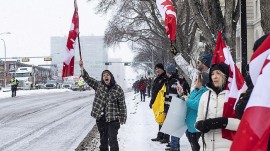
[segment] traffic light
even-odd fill
[[[105,65],[111,65],[111,62],[105,62]]]

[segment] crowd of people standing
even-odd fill
[[[171,103],[172,97],[177,97],[179,101],[185,101],[187,109],[185,120],[187,126],[186,135],[193,151],[205,150],[208,151],[226,151],[230,150],[233,142],[233,140],[226,136],[228,132],[236,133],[241,121],[244,112],[253,88],[249,72],[245,78],[245,81],[248,86],[248,90],[243,93],[236,104],[235,109],[236,117],[225,117],[223,113],[225,109],[225,102],[227,102],[226,95],[230,90],[226,89],[230,76],[230,66],[224,63],[218,63],[212,64],[212,56],[209,54],[202,54],[197,61],[197,69],[200,71],[196,73],[195,80],[191,82],[191,88],[182,75],[179,74],[174,64],[169,64],[166,68],[160,63],[155,66],[156,77],[153,81],[151,98],[149,106],[152,109],[154,103],[158,100],[157,95],[164,85],[166,85],[166,93],[164,94],[165,100],[164,104],[165,121]],[[164,143],[168,143],[165,150],[174,151],[180,151],[180,139],[175,136],[170,136],[160,131],[164,123],[158,123],[159,130],[156,137],[150,140],[157,142]],[[253,50],[256,51],[258,48],[269,35],[268,34],[258,39],[254,44]],[[268,142],[268,151],[270,148],[270,144]],[[248,72],[248,65],[247,70]]]

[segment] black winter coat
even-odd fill
[[[152,91],[151,98],[149,106],[151,107],[153,104],[159,91],[167,80],[167,76],[165,71],[164,73],[163,73],[157,77],[155,79],[152,86]]]

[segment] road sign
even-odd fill
[[[44,61],[52,61],[52,57],[44,57]]]
[[[22,58],[22,62],[29,62],[30,60],[30,58]]]

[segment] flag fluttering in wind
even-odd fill
[[[72,20],[72,22],[68,37],[66,46],[65,55],[65,59],[63,63],[63,69],[62,78],[65,77],[69,76],[73,76],[74,72],[74,57],[75,51],[74,53],[75,46],[75,42],[79,32],[79,22],[78,9],[77,5],[76,0],[74,2],[74,6],[75,8]]]
[[[231,147],[231,151],[266,151],[268,146],[270,134],[270,74],[270,37],[269,35],[253,54],[249,66],[251,79],[254,86],[252,93],[250,97],[236,134],[236,136]]]
[[[176,35],[176,13],[173,4],[171,0],[156,0],[156,3],[161,15],[166,27],[166,33],[169,37],[171,41],[175,41]]]
[[[225,101],[223,111],[223,117],[232,118],[236,118],[236,115],[234,110],[234,106],[241,93],[247,89],[244,79],[241,73],[235,64],[232,58],[231,54],[229,50],[226,46],[224,41],[222,39],[222,33],[220,32],[219,31],[218,35],[215,49],[212,61],[212,64],[220,63],[224,63],[228,65],[229,67],[229,74],[227,83],[226,90],[228,90],[228,93],[226,93]],[[222,129],[222,137],[226,139],[233,140],[233,136],[234,137],[236,132],[225,129]]]

